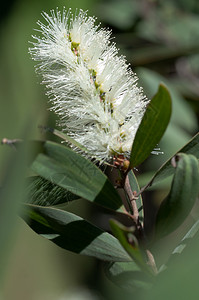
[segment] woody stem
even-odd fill
[[[135,218],[137,224],[139,218],[139,214],[137,206],[136,201],[137,198],[136,198],[134,193],[131,188],[129,180],[129,177],[127,176],[125,176],[124,187],[124,189],[130,201],[131,206],[133,213],[134,218]]]

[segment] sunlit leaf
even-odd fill
[[[115,237],[108,233],[101,230],[85,220],[74,214],[59,209],[30,205],[24,205],[24,208],[22,216],[30,227],[38,234],[48,239],[57,245],[65,249],[79,254],[91,256],[106,261],[130,261],[130,257],[128,255],[123,249]]]
[[[51,142],[47,142],[43,144],[44,153],[40,153],[33,162],[31,168],[36,174],[65,189],[78,196],[112,209],[118,209],[121,205],[121,200],[117,192],[103,172],[88,160],[70,149],[62,145]]]

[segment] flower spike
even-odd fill
[[[43,79],[42,83],[46,85],[48,95],[52,104],[51,108],[59,117],[59,124],[65,132],[79,143],[86,147],[96,160],[110,162],[115,157],[120,156],[128,160],[135,134],[143,116],[148,101],[143,94],[142,89],[137,86],[137,78],[123,56],[119,56],[115,44],[110,42],[111,31],[103,28],[99,28],[94,17],[87,16],[87,13],[81,10],[74,17],[70,11],[64,9],[62,13],[58,10],[56,12],[52,10],[50,15],[44,12],[43,15],[46,25],[38,20],[39,31],[42,36],[33,36],[35,41],[29,51],[33,59],[39,62],[35,70],[42,75]],[[87,157],[91,158],[88,154],[84,153]]]

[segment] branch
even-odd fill
[[[136,202],[137,198],[138,200],[136,193],[131,190],[131,188],[128,176],[126,174],[124,184],[124,189],[127,194],[130,201],[131,207],[132,207],[133,215],[136,221],[137,224],[139,220],[139,214]]]

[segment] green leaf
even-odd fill
[[[138,289],[142,289],[149,288],[152,282],[149,278],[145,273],[141,271],[137,264],[133,261],[131,262],[117,262],[113,263],[105,262],[103,265],[104,270],[107,277],[114,283],[120,286],[120,288],[124,288],[132,292],[133,291],[137,291]]]
[[[27,178],[26,185],[26,191],[25,189],[26,195],[27,203],[32,204],[43,206],[51,206],[60,204],[68,202],[79,199],[79,197],[51,182],[39,176],[34,176]]]
[[[185,248],[190,240],[191,239],[195,237],[195,236],[199,231],[199,220],[197,220],[183,238],[180,244],[174,249],[173,254],[179,253],[178,254],[182,253],[182,252]]]
[[[131,170],[128,174],[130,186],[131,186],[132,191],[136,191],[138,193],[140,190],[140,188],[136,177],[133,171]],[[144,215],[143,204],[142,197],[140,194],[138,198],[136,201],[137,206],[139,214],[139,216],[141,223],[142,223],[144,219]]]
[[[65,249],[79,254],[91,256],[106,261],[130,261],[130,258],[120,245],[116,238],[110,234],[101,230],[85,220],[69,212],[53,208],[30,205],[24,205],[24,208],[22,216],[30,227],[38,234],[48,239],[57,245]]]
[[[145,294],[141,295],[140,299],[146,300],[152,300],[161,298],[165,300],[170,299],[174,300],[177,299],[186,299],[184,298],[197,299],[198,295],[199,288],[198,284],[199,264],[199,231],[194,236],[194,238],[189,239],[189,242],[180,255],[173,256],[172,263],[169,263],[168,267],[165,271],[158,274],[157,279],[157,284]],[[172,241],[167,238],[167,244],[165,244],[165,248]],[[161,251],[161,246],[158,250]]]
[[[158,272],[160,272],[164,271],[169,265],[174,263],[176,260],[180,259],[180,254],[183,253],[183,252],[190,243],[193,238],[197,235],[198,235],[199,229],[199,220],[197,220],[192,226],[191,228],[186,234],[178,245],[174,250],[169,258],[168,263],[167,261],[166,265],[162,265]]]
[[[36,174],[65,189],[76,195],[109,208],[112,209],[118,209],[121,205],[121,200],[117,192],[103,172],[88,160],[70,149],[62,145],[51,142],[46,142],[43,147],[44,147],[45,154],[42,153],[38,155],[32,164],[31,168]]]
[[[136,133],[131,152],[130,161],[130,166],[133,167],[137,166],[143,162],[150,154],[158,144],[166,129],[170,119],[171,115],[171,98],[169,93],[166,87],[162,84],[161,84],[156,95],[152,99],[149,104],[144,115],[140,125]]]
[[[172,156],[165,162],[155,174],[149,183],[148,186],[152,186],[151,185],[160,181],[173,174],[175,170],[171,164],[171,160],[173,156]],[[184,147],[179,150],[176,154],[180,152],[180,153],[193,154],[198,160],[199,158],[199,133],[197,133]]]
[[[183,222],[190,212],[194,204],[199,192],[199,168],[198,161],[195,156],[181,153],[177,157],[178,161],[175,163],[177,164],[173,180],[171,189],[169,194],[166,198],[161,204],[157,214],[155,229],[156,238],[161,237],[167,235],[176,229]]]
[[[129,255],[133,260],[140,268],[143,271],[147,274],[153,274],[153,271],[149,267],[147,264],[146,258],[142,250],[139,248],[137,240],[133,233],[135,229],[136,228],[130,227],[126,227],[117,221],[113,220],[110,220],[110,225],[113,233],[119,241]]]
[[[179,127],[187,136],[189,132],[194,132],[197,128],[197,119],[195,114],[193,110],[189,104],[176,89],[171,82],[171,80],[167,80],[167,78],[161,75],[154,71],[144,68],[139,68],[135,71],[140,79],[140,83],[143,87],[145,92],[150,99],[155,93],[156,89],[159,82],[163,82],[168,88],[171,95],[172,101],[172,114],[169,126],[173,127],[173,124],[179,131]],[[165,50],[165,45],[164,48]]]

